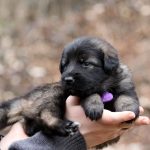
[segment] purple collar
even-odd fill
[[[103,102],[109,102],[113,100],[113,94],[109,92],[104,92],[101,97]]]

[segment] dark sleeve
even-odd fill
[[[72,136],[65,137],[55,136],[48,137],[40,132],[38,132],[38,133],[31,137],[25,140],[19,141],[12,144],[9,148],[9,150],[87,150],[85,141],[83,137],[80,133],[77,133]]]

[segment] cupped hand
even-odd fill
[[[150,124],[150,122],[149,118],[145,116],[141,116],[136,119],[136,121],[131,124],[129,124],[121,123],[130,120],[135,118],[135,117],[134,113],[129,111],[119,112],[112,112],[108,110],[104,110],[103,114],[101,119],[97,121],[92,121],[88,118],[86,117],[84,112],[82,108],[79,104],[79,98],[71,96],[67,99],[66,104],[66,118],[80,123],[80,127],[79,129],[81,133],[84,137],[88,147],[91,147],[96,145],[101,144],[118,136],[123,134],[126,131],[123,129],[127,129],[133,126],[137,126]],[[144,113],[142,112],[144,111],[142,107],[140,107],[140,113]]]
[[[88,118],[86,117],[84,112],[82,108],[79,104],[79,98],[71,96],[67,99],[66,104],[66,115],[65,115],[68,120],[79,122],[81,126],[80,127],[79,129],[81,133],[84,137],[88,147],[90,147],[103,143],[120,135],[124,133],[125,131],[121,129],[127,128],[131,128],[129,127],[133,126],[148,125],[150,122],[149,118],[145,116],[141,116],[138,118],[136,120],[133,124],[122,124],[122,122],[127,121],[134,118],[135,117],[133,113],[128,111],[124,112],[111,112],[107,110],[104,110],[103,115],[101,119],[97,121],[92,121]],[[8,148],[12,143],[17,141],[19,140],[23,140],[29,138],[25,133],[21,124],[22,123],[17,123],[13,125],[11,129],[5,137],[1,140],[0,145],[0,149],[3,150],[8,150]],[[143,108],[141,107],[139,108],[141,113],[143,112]]]
[[[3,137],[0,143],[0,150],[8,150],[9,146],[14,142],[18,141],[19,140],[23,140],[28,138],[28,137],[25,133],[23,129],[22,124],[18,122],[19,123],[14,124],[11,129],[4,138]]]

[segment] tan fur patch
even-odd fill
[[[47,125],[53,127],[51,126],[55,126],[58,122],[58,118],[52,116],[48,110],[44,110],[43,112],[42,110],[41,117],[42,121],[46,123]]]

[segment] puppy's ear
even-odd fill
[[[103,50],[104,56],[104,68],[105,72],[111,74],[115,72],[119,66],[119,60],[117,52],[118,51],[113,48],[114,47],[108,46],[110,47],[106,47],[108,48]]]
[[[62,58],[61,58],[59,66],[60,73],[64,72],[63,71],[63,69]]]
[[[67,60],[64,55],[64,53],[63,51],[61,58],[59,66],[60,73],[62,74],[64,70],[64,68],[65,68],[67,64]]]

